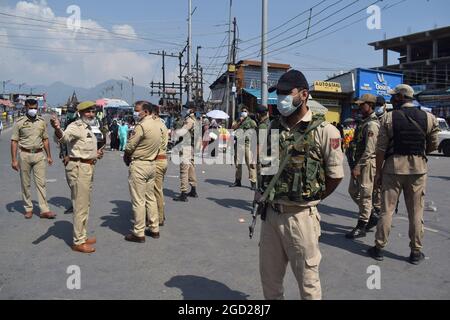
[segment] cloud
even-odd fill
[[[112,26],[112,30],[114,33],[130,37],[131,38],[137,38],[137,35],[133,27],[125,24],[126,25],[116,25]]]
[[[4,6],[0,5],[0,12],[12,15],[0,17],[5,23],[0,24],[0,69],[4,78],[13,79],[17,83],[26,82],[27,84],[46,85],[59,81],[75,86],[90,87],[109,79],[122,79],[123,75],[134,76],[137,84],[144,85],[150,81],[148,76],[153,72],[158,59],[147,54],[149,43],[144,40],[140,40],[133,27],[126,24],[112,26],[110,30],[92,19],[83,19],[83,10],[81,6],[81,28],[75,32],[67,27],[67,20],[70,15],[57,17],[46,1],[20,1],[13,7]]]

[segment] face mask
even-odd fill
[[[33,118],[37,115],[38,110],[36,109],[29,109],[28,111],[28,115]]]
[[[93,120],[83,117],[83,119],[82,119],[85,124],[91,126],[91,127],[96,125],[95,117],[94,119],[91,119]]]
[[[76,113],[68,113],[67,115],[67,119],[70,120],[70,121],[75,119],[76,117]]]
[[[241,117],[245,119],[246,118],[248,117],[248,113],[246,112],[242,112],[241,115]]]
[[[133,117],[135,121],[139,121],[140,119],[140,112],[134,112],[133,115]]]
[[[301,105],[295,106],[293,105],[294,97],[295,96],[289,95],[279,95],[278,98],[278,102],[277,106],[279,111],[282,116],[287,117],[293,114]]]
[[[383,115],[385,111],[384,108],[385,107],[380,106],[378,107],[376,107],[375,110],[376,115],[379,116]]]

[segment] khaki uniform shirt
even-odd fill
[[[401,155],[393,155],[386,160],[383,168],[383,172],[389,174],[407,175],[418,174],[427,174],[427,162],[424,157],[415,155],[409,155],[405,156]],[[378,151],[386,153],[390,146],[390,143],[393,143],[393,127],[392,112],[389,112],[381,121],[381,125],[378,139],[377,150]],[[433,114],[427,112],[427,125],[426,152],[429,153],[438,149],[438,136],[439,128],[437,120]],[[403,107],[415,107],[413,104],[409,103],[402,106]]]
[[[97,159],[97,140],[95,134],[91,130],[90,126],[88,125],[80,119],[69,125],[65,131],[63,131],[63,137],[58,141],[67,145],[68,149],[68,155],[70,158],[91,159]]]
[[[147,116],[137,124],[125,148],[125,153],[131,156],[131,160],[153,161],[155,160],[161,147],[162,133],[162,128],[163,124],[159,118],[155,118],[150,116]]]
[[[161,134],[162,132],[161,140],[161,144],[159,150],[159,154],[161,155],[165,155],[167,151],[168,141],[168,130],[165,124],[161,122]],[[158,120],[160,120],[161,121],[159,117]]]
[[[361,125],[362,126],[363,134],[365,136],[363,140],[366,144],[365,149],[361,157],[356,166],[363,166],[367,165],[369,161],[376,158],[376,154],[377,142],[379,131],[380,125],[377,117],[375,113],[373,113],[365,119]]]
[[[337,179],[342,179],[344,176],[344,170],[343,165],[344,159],[344,155],[341,149],[341,137],[338,129],[328,122],[325,122],[313,131],[314,137],[314,142],[318,145],[320,150],[321,150],[324,168],[326,177]],[[320,200],[312,201],[295,202],[287,200],[278,200],[274,199],[273,203],[289,206],[310,207],[317,206],[320,202]],[[291,130],[285,122],[283,116],[281,119],[281,124],[290,132],[300,124],[300,122],[310,122],[312,119],[312,113],[310,109],[305,116]]]
[[[11,139],[13,141],[17,141],[19,146],[23,148],[32,150],[37,149],[42,149],[44,146],[42,141],[48,139],[48,135],[46,122],[42,117],[38,116],[32,120],[27,116],[23,116],[19,118],[14,126]]]

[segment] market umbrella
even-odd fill
[[[220,110],[215,110],[211,111],[206,114],[207,116],[207,117],[215,119],[229,119],[230,117],[224,111]]]

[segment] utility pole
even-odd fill
[[[230,83],[229,68],[231,61],[231,24],[232,4],[232,0],[230,0],[229,3],[229,20],[228,41],[228,49],[227,68],[226,85],[225,94],[226,112],[229,116],[230,114]],[[233,119],[232,117],[231,122],[234,121],[234,117]]]
[[[161,54],[159,51],[157,53],[151,52],[148,54],[153,55],[162,56],[162,84],[158,83],[158,85],[157,85],[152,82],[151,85],[152,89],[157,86],[160,90],[162,86],[162,92],[163,106],[167,106],[166,91],[165,62],[165,58],[167,57],[178,58],[180,63],[180,102],[182,105],[182,71],[183,73],[182,64],[182,60],[183,54],[182,52],[177,55],[173,54],[168,54],[163,50]],[[173,89],[174,85],[172,82],[172,87]],[[161,87],[158,86],[161,85]]]
[[[233,121],[235,119],[236,99],[236,71],[235,67],[236,63],[236,55],[237,51],[236,46],[236,35],[237,23],[236,18],[234,18],[233,23],[233,37],[232,56],[232,60],[233,70],[231,88],[232,86],[232,97],[231,101],[232,117]]]
[[[123,83],[121,82],[117,82],[118,87],[119,86],[121,91],[120,98],[123,99]]]
[[[162,54],[162,70],[163,76],[162,74],[163,88],[163,97],[162,95],[163,103],[163,107],[166,107],[166,94],[165,77],[165,52],[163,49]]]
[[[188,95],[187,101],[188,103],[192,101],[191,90],[192,89],[191,84],[191,66],[192,44],[192,0],[188,0],[188,8],[189,12],[188,21],[188,44],[187,51],[188,49],[187,60],[187,91],[187,97]]]
[[[268,105],[268,73],[267,52],[267,45],[266,47],[267,39],[267,35],[268,13],[268,0],[262,0],[262,25],[261,48],[261,95],[262,99],[261,104],[267,107]]]
[[[200,81],[200,77],[199,70],[200,72],[199,63],[199,49],[203,48],[201,46],[197,46],[196,59],[196,86],[195,98],[196,102],[200,101],[200,97],[202,96],[199,91],[200,87],[199,85]]]

